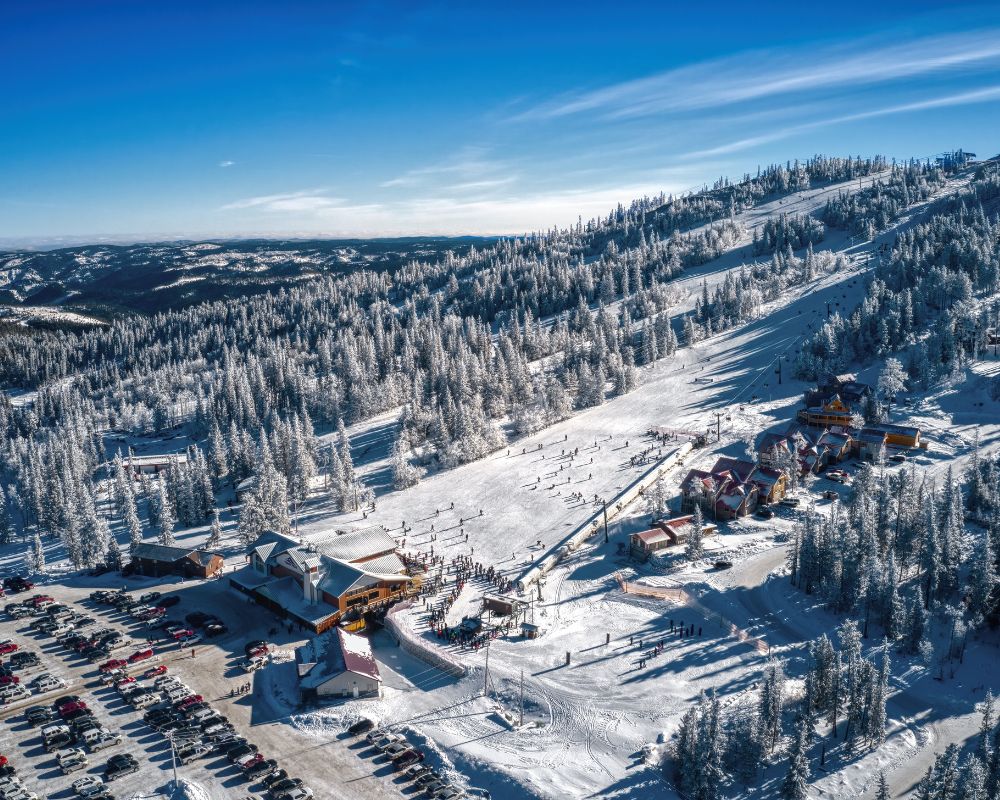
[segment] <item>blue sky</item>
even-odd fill
[[[123,3],[6,3],[0,9],[0,235],[7,243],[248,235],[362,235],[513,233],[572,223],[647,193],[686,191],[722,175],[738,177],[768,163],[824,153],[923,157],[960,146],[986,156],[1000,152],[1000,6],[919,2],[839,3],[617,3],[217,2]]]

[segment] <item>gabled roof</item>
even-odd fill
[[[310,538],[310,544],[314,545],[319,552],[342,561],[355,562],[368,560],[395,551],[397,546],[395,539],[381,526],[372,526],[367,528],[346,532],[333,532]]]
[[[131,547],[131,557],[164,562],[173,562],[190,556],[199,552],[196,548],[187,548],[148,543],[141,543]]]
[[[273,531],[267,531],[255,540],[249,548],[250,552],[256,552],[264,561],[274,553],[278,553],[301,546],[298,541],[287,536]]]
[[[339,597],[349,591],[375,585],[386,578],[382,576],[372,575],[354,565],[328,558],[324,562],[323,574],[319,582],[320,589],[334,596]]]
[[[364,571],[370,574],[380,575],[388,577],[397,576],[405,576],[405,566],[399,556],[394,553],[389,554],[361,562],[358,566],[363,567]]]
[[[316,688],[331,679],[346,672],[369,678],[376,681],[381,681],[379,671],[369,643],[365,637],[350,633],[338,627],[329,636],[315,637],[295,650],[295,656],[301,687],[309,689]]]
[[[666,532],[658,528],[655,528],[632,535],[637,539],[646,545],[656,544],[662,542],[672,542],[673,540]]]

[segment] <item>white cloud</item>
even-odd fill
[[[996,65],[1000,58],[1000,31],[983,31],[926,37],[897,45],[879,45],[869,41],[857,41],[847,47],[815,48],[808,52],[753,52],[679,68],[674,70],[593,90],[570,93],[534,107],[513,118],[523,120],[551,119],[588,112],[615,119],[719,107],[762,98],[821,89],[868,85],[947,71],[979,69]]]
[[[505,162],[493,160],[487,157],[489,152],[486,148],[471,146],[463,148],[453,156],[431,165],[409,170],[397,177],[380,183],[380,188],[392,188],[408,186],[416,186],[434,182],[438,178],[445,177],[458,178],[464,182],[473,182],[497,174],[509,168]]]
[[[220,168],[227,168],[233,166],[236,162],[232,160],[224,160],[217,163]]]
[[[313,212],[328,208],[341,206],[346,202],[341,198],[332,197],[326,194],[324,189],[313,189],[290,193],[266,195],[247,198],[231,202],[222,206],[220,210],[260,209],[269,211],[292,212]]]
[[[693,151],[682,155],[681,159],[697,159],[728,154],[745,150],[759,145],[790,138],[796,135],[829,126],[904,113],[908,113],[937,108],[982,103],[1000,100],[1000,85],[943,96],[820,120],[813,121],[778,129],[760,135],[748,137],[710,148]]]
[[[299,192],[250,198],[230,204],[224,208],[253,208],[272,213],[259,219],[259,229],[274,231],[285,230],[296,234],[352,237],[357,236],[494,234],[518,234],[550,227],[573,225],[580,215],[585,219],[606,215],[620,203],[628,203],[640,196],[682,191],[679,185],[634,184],[599,188],[541,191],[493,197],[428,196],[385,203],[347,203],[315,193]]]

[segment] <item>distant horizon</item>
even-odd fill
[[[84,247],[194,244],[218,242],[275,241],[303,242],[310,241],[384,241],[424,239],[433,240],[492,240],[530,236],[557,228],[566,228],[572,222],[562,225],[549,225],[533,230],[490,233],[482,232],[452,233],[418,232],[361,233],[306,231],[274,231],[214,233],[206,232],[170,232],[139,234],[109,234],[24,237],[0,237],[0,252],[37,252]],[[805,161],[816,157],[845,158],[885,158],[888,162],[904,163],[914,160],[927,160],[910,156],[890,156],[880,151],[866,154],[817,153],[807,157],[789,158],[758,165],[734,175],[716,176],[713,181],[723,177],[733,183],[738,183],[746,177],[770,166]],[[675,198],[699,194],[712,188],[712,183],[704,182],[697,187],[675,193],[663,191],[663,196]],[[644,197],[660,196],[661,191],[639,197],[624,198],[617,202],[625,206]],[[589,218],[605,217],[613,211],[617,204]],[[977,153],[979,160],[1000,156]],[[957,147],[942,149],[942,153],[961,149]]]
[[[922,159],[959,147],[984,155],[999,150],[993,132],[1000,129],[1000,8],[993,4],[890,0],[879,5],[846,0],[835,13],[803,3],[761,8],[725,1],[713,7],[710,29],[703,9],[627,0],[610,15],[602,4],[508,4],[501,9],[454,3],[412,4],[391,0],[345,4],[196,3],[180,0],[168,7],[111,0],[91,8],[43,1],[6,10],[0,50],[0,84],[5,98],[0,129],[0,247],[14,248],[210,239],[519,236],[605,215],[618,204],[661,193],[674,195],[772,163],[813,156],[895,153]]]

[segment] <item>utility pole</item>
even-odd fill
[[[607,512],[607,504],[606,500],[602,499],[603,509],[603,518],[604,528],[605,544],[609,543],[608,523]]]
[[[716,411],[718,412],[714,412],[716,417],[717,429],[717,441],[721,441],[721,418],[725,413]]]
[[[776,372],[778,380],[778,385],[781,385],[782,381],[782,366],[781,361],[782,357],[780,354],[778,357],[778,362]]]
[[[170,744],[171,752],[173,776],[174,787],[176,788],[178,784],[178,778],[176,758],[176,751],[174,739],[174,731],[170,731],[170,734],[168,738]]]
[[[519,723],[519,727],[523,726],[524,695],[524,680],[523,669],[521,669],[520,676],[520,704]]]

